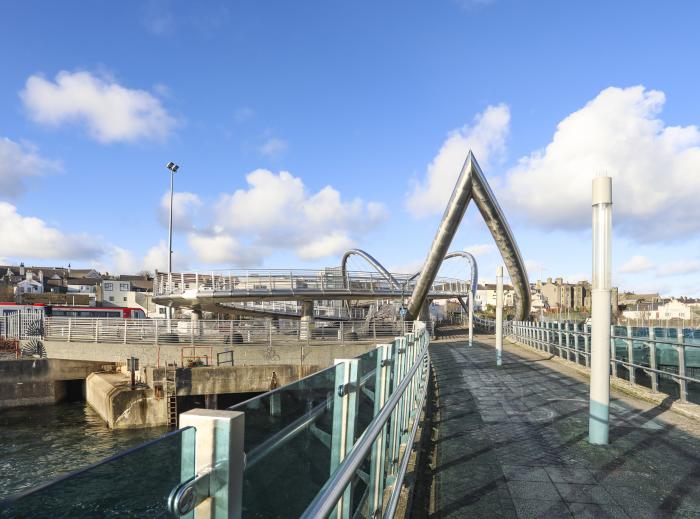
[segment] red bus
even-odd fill
[[[17,313],[30,314],[41,314],[45,316],[66,317],[85,317],[122,318],[126,319],[131,318],[146,318],[145,312],[142,309],[125,307],[98,307],[76,306],[69,306],[38,304],[17,304],[10,302],[0,302],[0,317],[7,315]]]

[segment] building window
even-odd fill
[[[123,301],[126,302],[127,301],[127,297],[123,297]]]
[[[159,307],[159,314],[165,315],[166,313],[166,309],[165,307],[161,307],[160,309]]]
[[[113,289],[113,283],[105,283],[104,286],[104,290],[107,291],[112,291]]]
[[[129,284],[127,283],[120,283],[120,290],[123,291],[129,291]]]
[[[114,296],[109,296],[109,300],[110,302],[114,302]]]

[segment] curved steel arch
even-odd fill
[[[368,253],[360,249],[350,249],[344,253],[341,263],[341,272],[345,288],[349,288],[349,282],[347,272],[347,260],[352,255],[356,255],[362,257],[379,273],[391,284],[399,291],[403,288],[387,269],[372,256]]]
[[[478,269],[475,258],[471,253],[464,251],[453,251],[444,256],[443,261],[449,259],[456,257],[465,257],[470,265],[471,280],[470,283],[470,289],[474,298],[475,298],[478,285]],[[417,277],[422,273],[422,269],[413,274],[405,281],[404,286]]]
[[[525,265],[508,223],[484,175],[473,154],[470,149],[435,237],[422,271],[409,301],[408,312],[409,317],[416,318],[419,314],[430,288],[469,203],[473,199],[493,237],[504,261],[517,295],[515,318],[519,320],[526,320],[529,316],[531,301],[529,282]]]

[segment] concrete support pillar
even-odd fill
[[[496,362],[497,366],[502,366],[503,334],[503,266],[498,266],[496,276],[497,291],[496,294],[496,328],[495,332],[496,336]]]
[[[609,443],[609,409],[610,375],[611,321],[611,245],[612,223],[612,183],[610,177],[598,177],[593,180],[593,195],[592,199],[593,213],[593,249],[591,355],[589,430],[589,443],[596,445],[605,445]]]
[[[193,309],[191,315],[191,323],[192,337],[201,337],[201,325],[200,320],[202,317],[202,311],[199,309]]]
[[[314,301],[302,301],[302,315],[300,325],[300,340],[306,340],[311,338],[313,328],[314,324]]]
[[[205,408],[208,409],[216,410],[217,409],[218,399],[218,395],[216,394],[206,394],[205,397]]]

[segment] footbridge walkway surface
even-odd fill
[[[433,432],[418,468],[417,493],[413,502],[412,517],[596,517],[635,518],[700,517],[700,422],[680,415],[661,406],[632,398],[613,390],[611,394],[610,446],[593,446],[587,442],[589,385],[586,376],[545,354],[522,346],[504,344],[503,367],[496,368],[493,336],[477,335],[473,346],[468,348],[466,338],[452,330],[452,335],[432,343],[430,349],[436,389],[428,413]]]

